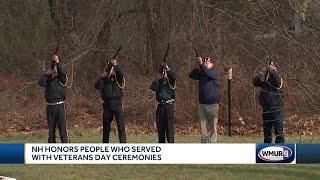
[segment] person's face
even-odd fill
[[[276,70],[276,66],[275,68],[274,64],[273,64],[269,66],[269,69],[272,70]]]
[[[53,61],[57,61],[55,60],[59,58],[58,57],[57,55],[53,55],[52,58]]]
[[[214,65],[213,64],[211,61],[205,61],[204,63],[205,67],[209,69],[213,68]]]

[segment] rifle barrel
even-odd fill
[[[195,45],[194,47],[194,51],[196,55],[196,57],[199,57],[199,55],[197,51]]]
[[[60,38],[55,50],[55,53],[54,53],[56,56],[60,48],[61,42],[61,38]]]
[[[113,59],[115,59],[118,55],[121,50],[122,46],[120,46],[112,58]]]
[[[170,47],[170,43],[168,43],[165,55],[163,59],[165,62],[168,55]]]

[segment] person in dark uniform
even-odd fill
[[[65,89],[67,82],[67,76],[64,68],[62,64],[61,64],[57,55],[53,55],[52,60],[51,67],[47,71],[47,73],[42,75],[38,83],[40,86],[45,87],[45,97],[47,106],[46,109],[47,120],[49,132],[48,143],[56,143],[55,131],[57,125],[59,130],[61,141],[61,143],[67,143],[68,141],[67,131],[66,118],[65,102],[66,96]]]
[[[158,135],[158,143],[165,143],[167,139],[167,143],[174,143],[174,104],[175,92],[176,76],[173,70],[169,68],[167,64],[163,62],[160,69],[159,68],[159,73],[156,79],[152,83],[150,89],[156,92],[156,99],[158,103],[156,114],[156,120]]]
[[[272,143],[272,127],[274,128],[276,137],[275,143],[285,143],[283,128],[284,106],[284,93],[282,90],[283,81],[277,71],[275,66],[274,66],[273,62],[269,62],[269,67],[258,75],[254,77],[252,81],[254,86],[262,88],[261,89],[259,101],[263,109],[262,117],[263,121],[264,137],[264,143]]]
[[[126,139],[125,124],[124,114],[122,104],[122,100],[123,94],[122,89],[125,85],[125,81],[123,72],[117,64],[117,60],[113,59],[107,63],[105,70],[95,83],[95,88],[99,90],[101,94],[103,106],[103,143],[109,143],[109,138],[111,126],[111,122],[112,122],[114,117],[115,117],[117,125],[118,130],[118,134],[120,143],[126,143]]]

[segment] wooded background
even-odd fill
[[[102,111],[99,92],[94,89],[94,83],[101,73],[106,61],[111,58],[118,47],[123,46],[117,61],[125,69],[126,85],[124,92],[124,108],[126,116],[127,128],[128,133],[146,133],[155,131],[155,114],[156,106],[155,95],[148,90],[151,82],[154,78],[168,43],[171,43],[168,59],[169,66],[175,70],[178,76],[176,92],[175,113],[176,133],[188,133],[198,131],[199,127],[196,110],[198,91],[196,82],[189,79],[188,74],[196,65],[195,55],[193,49],[194,44],[202,56],[209,56],[214,58],[221,77],[221,97],[219,127],[220,133],[224,133],[226,128],[226,90],[227,80],[224,66],[232,66],[234,74],[232,82],[233,122],[233,133],[238,135],[262,133],[261,108],[258,101],[259,90],[253,87],[251,81],[260,68],[267,65],[268,60],[273,60],[284,80],[284,90],[286,94],[286,107],[285,128],[286,133],[309,135],[319,134],[320,110],[320,45],[320,1],[316,0],[89,0],[1,0],[0,5],[0,115],[0,132],[30,131],[46,128],[45,105],[43,89],[37,85],[38,78],[48,67],[52,55],[60,38],[63,40],[58,54],[67,69],[69,80],[67,90],[67,118],[69,127],[93,127],[101,130],[102,122]]]

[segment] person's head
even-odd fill
[[[166,81],[164,81],[166,76],[165,69],[164,65],[163,67],[162,65],[162,63],[158,70],[158,81],[159,79],[160,83],[164,83]]]
[[[109,73],[110,73],[110,71],[112,67],[112,65],[110,61],[108,62],[106,62],[105,71]]]
[[[268,65],[270,67],[267,67],[271,70],[276,70],[276,67],[273,61],[270,61]]]
[[[165,68],[167,65],[167,63],[165,59],[161,62],[160,66],[161,64],[161,67]]]
[[[53,71],[55,64],[55,60],[57,57],[57,55],[52,55],[51,58],[50,67]]]
[[[52,59],[53,62],[59,62],[59,57],[57,55],[53,55],[51,59]]]
[[[167,66],[167,61],[166,63],[165,58],[160,64],[158,71],[159,74],[164,74],[164,72]]]
[[[111,67],[112,65],[110,61],[107,61],[106,63],[106,67]]]
[[[163,74],[163,71],[164,69],[161,65],[158,69],[158,74]]]
[[[204,60],[204,64],[206,68],[210,69],[214,67],[213,60],[209,57],[205,57]]]

